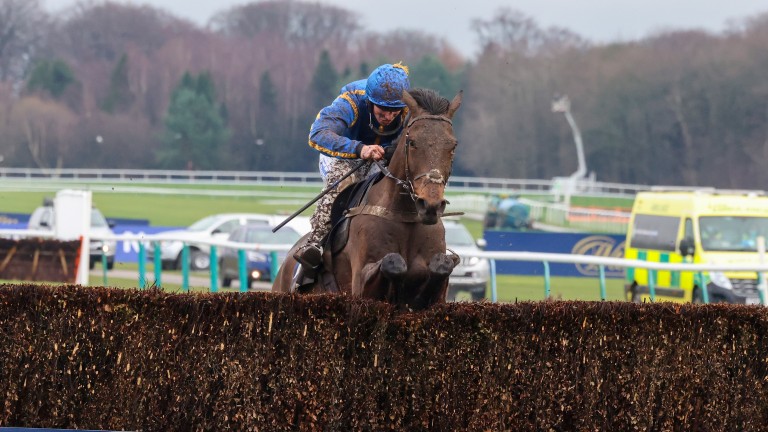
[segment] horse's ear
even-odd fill
[[[418,104],[414,98],[412,97],[408,91],[403,91],[402,95],[402,99],[409,109],[409,112],[414,116],[413,112],[414,114],[418,108]]]
[[[460,107],[463,95],[463,90],[460,90],[451,102],[448,109],[447,116],[451,119],[455,113],[458,109]]]

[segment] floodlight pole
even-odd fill
[[[569,178],[568,185],[566,185],[565,202],[566,206],[570,207],[570,197],[575,185],[577,181],[585,177],[587,172],[582,139],[580,131],[570,112],[570,101],[567,95],[564,95],[555,99],[552,104],[552,111],[563,113],[572,131],[577,152],[577,169]]]

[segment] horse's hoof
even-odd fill
[[[403,257],[396,253],[389,253],[381,260],[380,271],[389,279],[401,277],[407,272],[407,265]]]
[[[430,262],[428,267],[431,273],[441,276],[449,276],[455,266],[453,259],[445,254],[440,253],[433,256]]]

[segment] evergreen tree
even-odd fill
[[[281,128],[276,127],[280,120],[278,112],[278,97],[277,88],[272,79],[269,71],[265,71],[260,78],[259,93],[257,104],[257,115],[255,119],[255,128],[252,132],[254,146],[247,149],[249,157],[249,168],[253,169],[264,170],[274,169],[276,163],[284,157],[283,153],[290,150],[287,146],[282,146],[277,143],[281,140]]]
[[[126,110],[133,104],[134,97],[131,91],[128,76],[128,72],[127,55],[123,54],[116,65],[112,72],[110,82],[109,92],[102,105],[102,109],[109,113],[113,113]]]
[[[72,69],[62,60],[57,59],[55,60],[46,60],[39,63],[33,69],[27,84],[27,89],[32,92],[37,91],[43,91],[47,92],[52,96],[57,99],[62,95],[69,85],[75,83],[75,78]]]
[[[329,104],[338,94],[339,89],[337,88],[339,79],[339,74],[335,69],[331,61],[330,56],[327,50],[323,50],[320,57],[318,64],[313,76],[311,84],[311,90],[313,97],[313,110],[314,112]]]
[[[172,94],[165,120],[165,132],[162,139],[162,146],[157,155],[160,165],[167,168],[208,169],[218,168],[218,157],[220,149],[230,136],[221,107],[215,100],[215,88],[209,73],[202,73],[196,77],[186,72]]]
[[[195,88],[197,93],[202,96],[206,98],[211,104],[215,103],[215,86],[213,82],[212,78],[209,72],[204,72],[199,74],[193,85]]]
[[[259,97],[259,107],[262,112],[274,112],[277,105],[277,89],[271,77],[270,71],[265,71],[260,78]]]
[[[450,99],[455,95],[459,88],[460,78],[449,72],[438,58],[432,55],[426,55],[417,63],[410,68],[410,80],[413,87],[420,87],[432,89],[437,91],[444,97]]]
[[[359,66],[359,71],[360,77],[364,77],[367,78],[370,74],[371,72],[369,64],[366,62],[361,62]]]

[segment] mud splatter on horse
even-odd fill
[[[371,186],[365,203],[348,211],[347,235],[336,242],[346,240],[343,246],[330,244],[324,249],[324,273],[313,286],[307,287],[306,292],[327,292],[333,281],[339,292],[388,302],[416,311],[445,301],[449,275],[458,261],[458,256],[446,254],[445,233],[441,219],[447,204],[444,194],[446,184],[451,174],[457,142],[454,134],[452,120],[461,103],[461,91],[451,102],[431,90],[415,89],[403,94],[403,100],[409,108],[409,118],[397,142],[394,152],[381,180]],[[300,241],[289,253],[278,274],[272,292],[292,292],[293,273],[296,263],[292,256]]]

